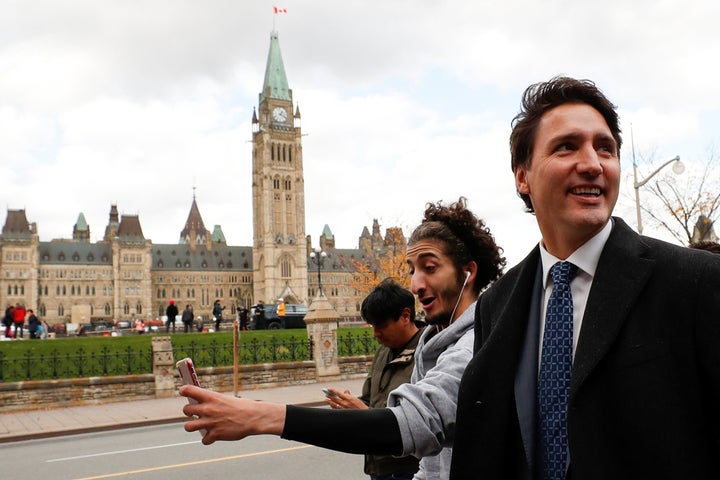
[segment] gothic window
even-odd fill
[[[130,308],[128,303],[126,301],[123,307],[123,310],[124,314],[128,315],[130,312]]]
[[[289,257],[284,257],[281,261],[280,267],[281,273],[281,277],[284,278],[290,278],[291,276],[292,271],[291,266],[291,262]]]
[[[44,287],[44,295],[47,296],[48,294],[48,287],[46,284]]]
[[[41,304],[39,308],[39,314],[41,317],[45,317],[46,315],[46,308],[44,304]]]
[[[91,262],[94,261],[94,255],[91,253],[89,253],[87,257],[87,260]]]
[[[287,190],[291,190],[292,184],[291,180],[288,178],[287,177],[284,181],[284,189]]]
[[[292,146],[288,151],[288,162],[291,163],[292,161]]]
[[[271,149],[270,147],[271,155],[271,161],[274,161],[275,159],[275,144],[273,143],[271,143]]]
[[[161,295],[161,291],[159,288],[157,291],[157,296],[158,300],[160,298],[162,298]]]
[[[64,314],[64,308],[62,304],[61,304],[59,305],[58,306],[58,316],[62,317]]]
[[[92,290],[92,294],[94,297],[96,293],[96,289],[95,286],[92,286],[91,292]]]
[[[76,251],[73,255],[72,259],[76,262],[80,260],[80,257],[78,253]]]
[[[276,190],[280,189],[280,180],[279,178],[275,178],[274,180],[273,178],[273,188]]]
[[[106,303],[104,307],[104,314],[106,315],[110,315],[111,313],[111,308],[109,303]]]
[[[139,301],[136,306],[136,313],[138,314],[142,314],[142,305]]]

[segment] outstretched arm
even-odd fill
[[[185,422],[185,431],[207,430],[202,440],[206,446],[220,440],[239,440],[251,435],[270,434],[346,453],[396,455],[402,452],[402,439],[396,416],[388,409],[350,410],[336,410],[291,406],[250,400],[221,394],[189,385],[180,388],[180,395],[194,399],[198,404],[188,404],[183,407],[183,413],[194,418]]]
[[[281,435],[284,426],[286,409],[285,405],[261,402],[225,395],[190,385],[181,387],[179,393],[183,396],[194,399],[196,404],[189,403],[183,407],[183,414],[194,418],[185,422],[185,430],[189,432],[203,430],[207,432],[204,436],[202,441],[206,446],[220,440],[239,440],[251,435],[268,434]]]

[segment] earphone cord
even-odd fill
[[[469,276],[469,271],[462,286],[457,300],[453,310],[450,317],[450,320],[447,326],[451,325],[454,321],[454,316],[465,288],[470,275]],[[437,332],[439,332],[446,327],[439,324],[437,326]]]

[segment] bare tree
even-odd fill
[[[704,215],[704,221],[709,221],[711,227],[720,216],[720,163],[712,148],[704,165],[698,165],[693,168],[687,168],[685,174],[679,177],[667,175],[662,176],[653,182],[647,184],[646,189],[659,200],[663,208],[655,209],[650,206],[641,207],[643,211],[659,226],[667,230],[681,243],[688,244],[693,241],[693,235],[697,221]]]

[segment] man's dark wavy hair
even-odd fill
[[[440,240],[444,246],[444,253],[451,258],[458,274],[459,283],[464,282],[463,267],[473,260],[478,267],[473,289],[476,295],[490,283],[501,276],[506,260],[502,255],[503,251],[496,243],[484,221],[473,214],[467,207],[467,199],[461,196],[458,201],[444,207],[441,202],[427,204],[421,224],[414,230],[409,239],[408,246],[423,240]]]
[[[571,103],[588,104],[597,110],[604,118],[617,145],[617,154],[619,158],[622,141],[618,115],[612,102],[589,80],[579,80],[569,77],[557,76],[546,82],[542,82],[531,85],[524,92],[520,111],[511,122],[512,132],[510,137],[511,167],[514,173],[521,164],[529,169],[535,142],[538,126],[542,116],[550,110],[564,104]],[[519,193],[530,213],[534,211],[529,195]]]

